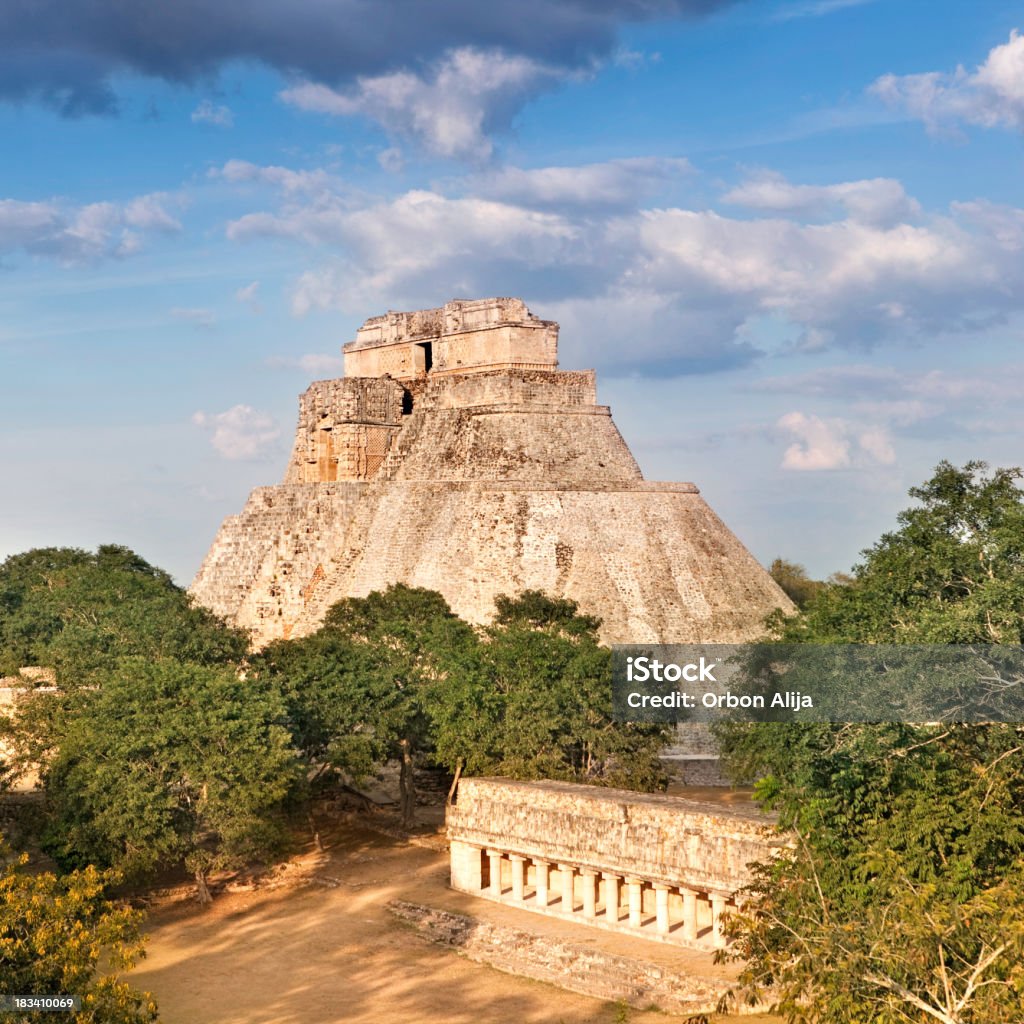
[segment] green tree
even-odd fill
[[[477,639],[472,627],[456,616],[439,593],[398,583],[383,591],[341,601],[330,609],[320,630],[310,638],[274,643],[254,663],[255,670],[279,681],[289,698],[289,716],[302,750],[313,765],[330,767],[358,777],[383,760],[396,757],[400,765],[400,800],[403,823],[414,824],[416,799],[413,770],[416,757],[432,750],[428,709],[432,686],[449,673],[472,663]]]
[[[249,659],[250,678],[267,680],[280,689],[286,703],[288,725],[295,747],[311,770],[310,781],[315,783],[330,772],[359,781],[372,773],[387,756],[387,744],[374,728],[375,702],[389,695],[379,692],[373,672],[373,660],[365,645],[358,644],[340,630],[322,629],[304,638],[275,641]]]
[[[552,778],[645,790],[662,788],[665,779],[658,755],[667,738],[663,726],[615,724],[611,716],[611,652],[598,641],[599,620],[579,613],[574,601],[550,597],[538,591],[527,591],[515,598],[498,596],[494,623],[483,631],[478,663],[469,671],[448,673],[434,688],[430,709],[437,759],[457,774],[461,769],[527,779]]]
[[[36,549],[7,559],[0,567],[0,673],[14,674],[23,665],[41,665],[55,669],[61,687],[87,684],[92,674],[103,670],[122,657],[170,658],[207,665],[236,661],[244,657],[248,639],[242,631],[231,629],[205,609],[194,606],[186,592],[176,585],[168,574],[152,566],[127,548],[106,544],[93,553],[69,548]]]
[[[298,767],[285,722],[285,705],[279,694],[265,681],[242,680],[234,668],[124,658],[90,688],[79,688],[69,701],[65,694],[35,696],[17,728],[31,754],[40,759],[49,812],[44,845],[66,868],[93,864],[116,867],[131,877],[143,877],[160,868],[184,863],[194,876],[201,902],[209,902],[208,876],[211,871],[236,867],[276,852],[285,840],[281,807],[297,778]]]
[[[142,914],[114,904],[105,897],[105,889],[117,879],[113,873],[102,873],[91,867],[64,876],[24,870],[25,858],[17,862],[7,858],[0,869],[0,994],[64,994],[81,996],[82,1011],[72,1014],[50,1014],[54,1019],[73,1020],[78,1024],[151,1024],[157,1020],[156,1006],[148,993],[138,993],[121,980],[117,972],[131,968],[143,952],[139,931]],[[0,1013],[0,1020],[28,1020],[25,1016]]]
[[[1024,641],[1024,499],[1017,483],[1022,474],[1018,468],[998,469],[987,475],[985,462],[971,462],[960,468],[942,461],[929,481],[909,492],[919,503],[897,515],[899,528],[882,536],[854,569],[848,585],[826,587],[805,609],[804,615],[783,624],[783,638],[798,642],[838,642],[977,643],[1018,644]]]
[[[781,558],[775,558],[769,568],[769,574],[773,579],[798,608],[803,608],[826,584],[821,581],[811,579],[803,565],[785,560]]]
[[[754,990],[774,985],[780,1010],[792,1021],[973,1024],[1020,1020],[1024,987],[1024,726],[1013,724],[929,726],[903,724],[803,725],[786,723],[728,727],[723,733],[726,756],[738,774],[762,776],[756,793],[794,840],[791,852],[760,868],[749,910],[733,920],[746,983]],[[929,482],[909,492],[920,503],[899,515],[899,526],[866,552],[847,585],[826,587],[809,601],[802,615],[775,622],[776,636],[786,642],[1018,644],[1024,639],[1024,503],[1017,469],[986,473],[984,463],[970,463],[960,469],[942,462]]]

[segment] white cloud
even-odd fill
[[[165,193],[154,193],[135,198],[126,203],[98,202],[75,207],[56,200],[45,202],[25,202],[9,199],[0,200],[0,253],[20,250],[32,255],[52,258],[66,265],[92,263],[110,258],[121,258],[134,254],[142,247],[139,232],[172,233],[181,230],[181,223],[168,212],[167,207],[174,200]]]
[[[236,301],[246,305],[254,312],[262,312],[262,307],[258,297],[260,282],[257,280],[236,290],[235,295]]]
[[[761,378],[750,385],[750,390],[770,393],[793,394],[811,397],[840,397],[846,399],[865,397],[876,398],[902,393],[906,384],[904,376],[893,368],[862,364],[820,368],[803,374]]]
[[[859,427],[839,418],[823,418],[817,415],[794,411],[780,417],[775,426],[795,441],[785,449],[780,468],[797,471],[823,471],[875,465],[892,465],[897,460],[888,428],[880,424]]]
[[[806,415],[800,412],[791,412],[781,417],[776,425],[783,431],[796,439],[785,451],[781,465],[782,469],[805,471],[830,470],[849,467],[850,463],[850,443],[845,434],[845,427],[842,421],[826,421],[815,415]]]
[[[271,165],[265,166],[257,165],[247,161],[234,159],[225,163],[223,167],[211,169],[209,173],[211,177],[219,177],[231,183],[251,182],[273,186],[290,195],[313,194],[331,191],[337,184],[336,180],[324,170],[296,171],[286,167]]]
[[[575,206],[594,207],[633,206],[667,183],[693,176],[693,166],[684,158],[641,157],[621,159],[578,166],[555,166],[530,169],[507,166],[476,177],[471,183],[476,192],[486,196],[529,206],[556,207]]]
[[[177,205],[178,201],[167,193],[153,193],[132,199],[124,206],[123,215],[125,223],[138,229],[172,233],[180,231],[182,227],[180,221],[169,213],[168,205]]]
[[[766,344],[809,352],[838,347],[860,348],[976,331],[1024,310],[1024,210],[977,202],[953,204],[947,212],[925,212],[897,181],[882,179],[803,187],[766,172],[737,186],[726,197],[772,215],[732,218],[712,210],[670,206],[642,209],[646,196],[689,172],[686,162],[650,158],[571,167],[497,169],[449,184],[470,193],[452,197],[437,190],[412,190],[387,200],[344,191],[336,180],[310,195],[292,176],[298,172],[231,162],[220,172],[232,180],[265,180],[282,189],[277,207],[246,214],[227,225],[228,236],[238,242],[273,236],[294,240],[325,254],[296,277],[291,304],[298,315],[315,308],[338,308],[355,314],[376,306],[415,308],[458,295],[521,294],[543,303],[566,322],[587,325],[587,352],[619,362],[631,359],[668,373],[669,362],[684,350],[689,370],[720,368],[757,355],[760,322],[776,324]],[[612,324],[632,339],[628,355],[613,335]]]
[[[982,402],[988,405],[1017,402],[1024,388],[1024,365],[1003,365],[971,372],[931,370],[920,372],[901,371],[889,366],[855,364],[820,368],[806,373],[762,378],[749,386],[751,390],[766,393],[789,394],[818,398],[833,398],[862,403],[910,399],[933,403],[931,411],[961,401]]]
[[[492,148],[489,133],[494,127],[505,127],[526,98],[568,76],[567,71],[542,64],[529,57],[465,46],[449,51],[423,75],[407,70],[359,78],[353,88],[340,92],[320,83],[304,82],[282,91],[282,100],[303,110],[338,116],[364,116],[378,122],[389,134],[412,139],[439,156],[478,160],[489,158]]]
[[[259,458],[269,453],[281,435],[281,431],[275,420],[269,415],[258,411],[247,405],[239,404],[224,412],[210,414],[200,411],[193,415],[192,422],[209,433],[212,446],[223,458],[231,460],[246,460]]]
[[[737,324],[754,314],[777,314],[804,328],[830,333],[839,343],[869,345],[884,337],[942,333],[972,325],[972,318],[990,315],[994,310],[1021,309],[1024,301],[1014,297],[1024,280],[1024,252],[1007,253],[989,230],[960,216],[934,216],[919,224],[872,225],[850,218],[823,224],[804,224],[789,219],[731,220],[711,211],[671,209],[645,212],[620,226],[614,244],[633,247],[632,280],[647,282],[655,290],[699,297],[702,303],[729,302],[737,314]]]
[[[233,127],[233,112],[226,105],[215,105],[210,99],[203,99],[192,113],[191,118],[193,123],[209,124],[217,127],[228,128]]]
[[[377,153],[377,161],[380,167],[389,173],[399,173],[405,168],[405,162],[402,150],[398,147],[389,147]]]
[[[795,185],[776,172],[762,171],[722,196],[724,202],[762,211],[785,213],[802,217],[831,218],[842,209],[852,220],[882,227],[914,219],[921,213],[920,205],[906,193],[901,183],[893,179],[867,179],[821,186]]]
[[[205,308],[195,308],[175,307],[170,310],[170,314],[174,319],[189,323],[198,329],[210,329],[216,324],[216,315],[212,310]]]
[[[1024,129],[1024,36],[1013,30],[1008,42],[992,48],[984,62],[972,73],[961,67],[950,73],[936,71],[906,75],[887,74],[876,80],[869,90],[890,106],[904,110],[912,117],[921,120],[932,132],[960,122],[988,127]]]
[[[783,21],[809,17],[820,17],[850,8],[856,7],[875,2],[875,0],[802,0],[802,2],[788,4],[778,9],[772,16],[772,20]]]
[[[988,434],[1013,436],[1019,422],[1020,395],[1024,387],[1024,364],[994,365],[970,371],[898,370],[893,367],[858,364],[823,368],[806,373],[768,378],[751,385],[750,390],[763,394],[794,395],[813,399],[819,408],[842,415],[819,419],[834,444],[852,452],[850,465],[891,465],[896,461],[893,436],[916,440],[924,438],[962,438]],[[795,437],[801,429],[810,437],[803,413],[792,413],[777,425]],[[796,446],[786,468],[804,468],[807,443]],[[817,450],[827,446],[810,445]]]
[[[632,71],[636,71],[649,65],[655,65],[662,62],[662,54],[657,51],[640,51],[621,47],[612,54],[610,61],[612,65]]]
[[[857,441],[861,449],[876,463],[882,465],[891,465],[895,463],[896,457],[891,438],[887,430],[881,426],[874,426],[859,433]]]
[[[478,270],[498,264],[556,268],[566,247],[572,243],[578,230],[562,216],[476,198],[449,199],[430,191],[410,191],[392,202],[351,209],[340,203],[331,208],[315,205],[244,216],[228,226],[228,237],[238,240],[270,236],[290,237],[313,244],[337,246],[347,252],[347,261],[300,275],[292,304],[299,315],[313,308],[335,307],[360,311],[373,301],[393,305],[397,296],[407,295],[429,280],[430,295],[441,279],[445,295],[453,290],[475,295],[480,284]]]

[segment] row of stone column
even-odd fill
[[[685,886],[646,881],[640,878],[532,858],[488,848],[486,852],[489,862],[489,895],[503,899],[502,860],[507,860],[511,869],[511,902],[547,910],[551,902],[550,882],[552,867],[559,873],[559,910],[567,916],[576,914],[576,878],[581,881],[582,917],[586,920],[597,920],[598,877],[603,881],[604,923],[640,930],[644,928],[643,891],[645,883],[655,891],[655,932],[667,936],[676,928],[682,939],[696,944],[699,933],[698,902],[705,894]],[[722,917],[728,902],[723,895],[712,893],[707,898],[710,908],[712,945],[720,948],[726,944],[722,928]],[[682,919],[674,922],[670,916],[670,898],[676,892],[682,897]],[[526,891],[528,861],[533,864],[535,875],[533,898],[528,901]],[[626,888],[626,908],[621,907],[622,886]],[[622,909],[628,912],[623,921]]]

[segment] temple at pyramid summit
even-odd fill
[[[441,308],[371,317],[343,349],[345,377],[314,382],[301,397],[295,442],[282,484],[255,488],[242,511],[224,521],[190,589],[196,600],[252,634],[254,646],[315,631],[332,603],[400,583],[441,591],[455,612],[472,623],[490,620],[495,596],[536,589],[571,598],[601,621],[606,643],[734,642],[756,638],[769,611],[793,607],[771,578],[708,506],[693,483],[647,482],[613,421],[609,407],[597,405],[595,371],[557,369],[558,324],[536,318],[518,298],[450,301]]]

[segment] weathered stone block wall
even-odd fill
[[[377,472],[402,425],[406,398],[405,390],[396,381],[385,379],[344,379],[316,381],[300,398],[299,418],[293,450],[285,478],[285,483],[306,483],[369,479]]]
[[[419,410],[450,409],[478,406],[507,405],[568,407],[596,405],[596,376],[594,371],[515,370],[490,370],[470,375],[431,376],[427,380],[421,396],[414,400],[414,409]]]
[[[372,318],[345,349],[348,372],[383,372],[382,365],[359,362],[428,339],[470,339],[489,362],[471,372],[415,374],[398,381],[377,376],[315,382],[302,397],[294,452],[282,487],[256,489],[241,515],[227,518],[192,586],[196,599],[251,632],[255,644],[315,631],[332,603],[401,582],[440,591],[458,614],[474,622],[490,621],[495,596],[533,588],[568,597],[603,620],[602,637],[606,643],[737,642],[759,637],[764,617],[775,608],[793,609],[786,597],[689,484],[647,484],[606,408],[597,404],[593,371],[562,372],[551,369],[495,369],[506,357],[525,359],[540,352],[555,365],[558,325],[534,318],[519,299],[455,301],[437,309]]]
[[[614,424],[607,407],[585,405],[566,407],[506,405],[478,406],[467,409],[437,409],[413,414],[421,422],[409,425],[416,444],[407,446],[405,437],[398,442],[404,455],[386,470],[393,479],[446,481],[481,480],[534,481],[549,485],[641,480],[640,469]]]
[[[465,373],[479,367],[553,367],[557,365],[556,346],[557,334],[549,327],[539,323],[519,325],[502,324],[441,337],[434,345],[432,373],[456,372]]]
[[[531,783],[497,779],[462,779],[457,802],[447,810],[448,840],[555,862],[564,861],[600,872],[630,875],[672,886],[682,884],[729,896],[753,881],[749,863],[769,861],[786,843],[774,833],[772,818],[685,799],[545,781]]]
[[[191,593],[199,603],[266,640],[290,635],[290,627],[313,598],[337,544],[343,543],[355,506],[366,485],[358,483],[292,484],[254,489],[242,513],[224,522],[191,587]]]
[[[731,988],[738,969],[711,965],[710,955],[705,962],[693,957],[674,957],[673,965],[613,953],[591,942],[577,944],[550,934],[542,934],[402,901],[390,901],[388,910],[413,925],[424,938],[459,951],[470,959],[491,965],[499,970],[540,980],[595,998],[623,1002],[645,1011],[653,1005],[668,1014],[685,1015],[691,1024],[708,1019]],[[735,1008],[737,1013],[758,1013],[767,1011],[767,1003]]]
[[[576,600],[586,612],[602,618],[602,637],[606,643],[739,642],[760,636],[762,616],[780,603],[773,581],[718,519],[692,486],[638,482],[546,485],[508,481],[377,481],[359,506],[345,544],[339,546],[325,580],[295,625],[298,634],[313,630],[329,605],[345,596],[363,596],[397,581],[441,591],[457,614],[477,623],[491,620],[494,596],[534,588]]]
[[[427,373],[465,373],[485,368],[525,366],[539,368],[557,366],[558,324],[536,318],[518,298],[497,298],[481,300],[455,300],[440,308],[409,313],[391,313],[368,320],[358,332],[355,340],[344,346],[346,376],[380,376],[386,373],[397,379],[405,379]]]

